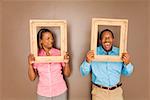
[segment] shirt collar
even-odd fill
[[[116,47],[112,46],[112,49],[108,52],[105,51],[101,45],[99,47],[101,52],[104,54],[109,54],[115,52],[115,48]]]
[[[46,53],[44,49],[40,49],[38,52],[38,55],[41,56],[46,56]],[[52,54],[53,49],[52,47],[49,52],[51,52]]]

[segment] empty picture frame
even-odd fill
[[[31,54],[33,54],[35,58],[35,62],[33,63],[43,62],[41,63],[52,62],[63,62],[64,60],[64,56],[66,51],[67,53],[67,24],[66,20],[30,20],[30,50]],[[58,27],[60,28],[60,47],[61,55],[59,56],[38,56],[38,49],[37,42],[37,38],[38,28],[41,27],[49,27],[53,28]]]
[[[92,26],[91,41],[91,50],[94,50],[94,61],[102,61],[117,62],[122,62],[122,53],[125,53],[127,49],[127,36],[128,24],[128,20],[126,19],[116,19],[100,18],[92,18]],[[97,55],[96,52],[97,46],[98,30],[99,26],[113,27],[112,26],[120,27],[119,32],[120,32],[119,37],[120,39],[119,46],[118,46],[120,50],[119,53],[119,55],[113,56],[115,55],[110,56],[112,55]],[[114,39],[115,41],[115,38]]]

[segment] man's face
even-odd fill
[[[107,31],[106,30],[103,34],[102,32],[102,36],[101,43],[105,51],[110,51],[112,47],[113,43],[113,39],[114,40],[112,35],[111,32]]]

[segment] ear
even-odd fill
[[[100,44],[101,46],[101,40],[99,38],[97,41],[97,48]]]
[[[102,42],[99,38],[99,45],[103,43]]]
[[[116,42],[114,38],[113,37],[112,42],[114,44]]]

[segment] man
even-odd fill
[[[83,76],[85,76],[92,72],[92,100],[123,100],[122,90],[121,86],[122,84],[120,81],[121,74],[128,76],[133,72],[133,66],[131,63],[130,59],[130,55],[127,53],[123,53],[122,56],[122,61],[124,62],[100,62],[92,61],[94,58],[94,51],[92,50],[87,53],[86,58],[83,62],[80,67],[80,71]],[[114,37],[112,30],[106,29],[99,34],[99,40],[100,44],[97,48],[97,55],[119,55],[119,48],[118,48],[113,45]]]

